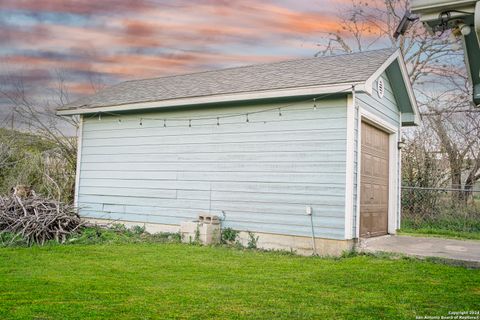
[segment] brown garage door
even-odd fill
[[[388,193],[389,171],[389,135],[385,132],[367,123],[362,122],[361,135],[361,190],[360,213],[360,237],[369,237],[387,234],[388,230]]]

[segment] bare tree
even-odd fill
[[[466,200],[471,196],[471,191],[476,183],[480,178],[480,110],[472,108],[467,94],[453,94],[449,98],[433,99],[425,104],[430,111],[423,114],[428,126],[433,130],[438,140],[438,145],[440,150],[448,162],[449,166],[449,172],[452,188],[464,190],[457,193],[459,199]]]
[[[12,172],[16,175],[11,180],[2,182],[3,188],[7,187],[5,183],[11,184],[16,183],[36,184],[47,196],[54,197],[58,200],[68,202],[73,198],[76,165],[77,143],[76,137],[66,134],[77,127],[77,119],[58,117],[55,113],[55,109],[69,103],[69,94],[65,84],[66,83],[63,72],[56,72],[57,85],[52,92],[52,98],[41,100],[35,96],[18,75],[14,76],[10,74],[1,79],[0,88],[0,94],[9,104],[14,111],[22,133],[11,130],[2,136],[12,136],[10,140],[14,145],[3,144],[3,149],[14,152],[18,162]],[[29,136],[35,145],[35,150],[44,150],[40,153],[27,151],[29,150],[15,145]],[[70,126],[70,130],[65,129]]]
[[[76,163],[76,139],[65,134],[65,126],[78,127],[78,121],[76,118],[60,117],[55,114],[56,108],[64,106],[70,102],[69,94],[65,82],[64,74],[60,71],[56,71],[57,85],[54,91],[54,99],[40,101],[29,95],[24,82],[21,77],[14,77],[11,75],[4,76],[0,88],[0,95],[4,97],[9,103],[14,111],[17,115],[17,119],[36,134],[41,136],[45,139],[54,142],[61,151],[63,156],[67,159],[71,166],[75,167]]]
[[[409,6],[409,0],[352,0],[348,7],[342,7],[341,13],[338,17],[341,27],[335,32],[328,33],[318,45],[320,49],[315,55],[326,55],[341,52],[347,53],[367,50],[376,46],[399,47],[404,55],[412,84],[418,84],[423,79],[428,78],[433,74],[444,74],[450,70],[447,66],[463,58],[458,39],[452,43],[448,33],[432,36],[423,28],[420,22],[415,22],[405,35],[397,40],[393,36],[395,30]]]
[[[412,180],[420,179],[422,184],[429,183],[433,186],[444,183],[446,175],[450,180],[451,187],[466,190],[458,196],[467,199],[473,186],[480,178],[480,114],[469,101],[468,83],[459,39],[450,36],[450,32],[432,35],[427,32],[418,21],[414,22],[405,35],[396,40],[393,36],[395,29],[409,7],[409,0],[376,0],[370,1],[352,0],[350,4],[342,9],[339,17],[341,27],[335,32],[326,34],[319,45],[321,50],[316,55],[326,55],[338,52],[350,52],[366,50],[376,46],[384,46],[399,47],[404,55],[409,75],[415,90],[419,106],[424,119],[422,126],[407,136],[411,144],[406,148],[404,171]],[[435,170],[422,176],[422,170],[432,170],[432,162],[446,162],[447,166],[440,166],[444,171]],[[428,140],[428,146],[421,144]]]
[[[449,178],[449,173],[444,169],[448,168],[447,161],[443,161],[442,151],[438,150],[438,145],[436,137],[430,134],[431,129],[426,126],[421,126],[412,132],[410,143],[408,143],[402,153],[402,183],[409,187],[432,188],[437,188],[444,187]]]

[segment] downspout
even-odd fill
[[[306,209],[307,213],[310,217],[311,226],[312,240],[313,256],[315,256],[317,255],[317,251],[315,237],[313,219],[313,211],[311,206],[307,206]]]

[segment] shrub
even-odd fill
[[[38,193],[65,203],[71,203],[73,200],[75,177],[75,166],[65,156],[60,145],[36,135],[9,130],[4,129],[0,129],[0,194],[7,195],[11,189],[17,185],[26,185],[30,187]]]
[[[230,244],[235,243],[240,232],[231,228],[223,228],[221,234],[221,242],[225,244]]]

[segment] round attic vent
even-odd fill
[[[385,87],[384,80],[381,78],[379,78],[377,82],[377,88],[378,96],[381,98],[385,97],[384,96]]]

